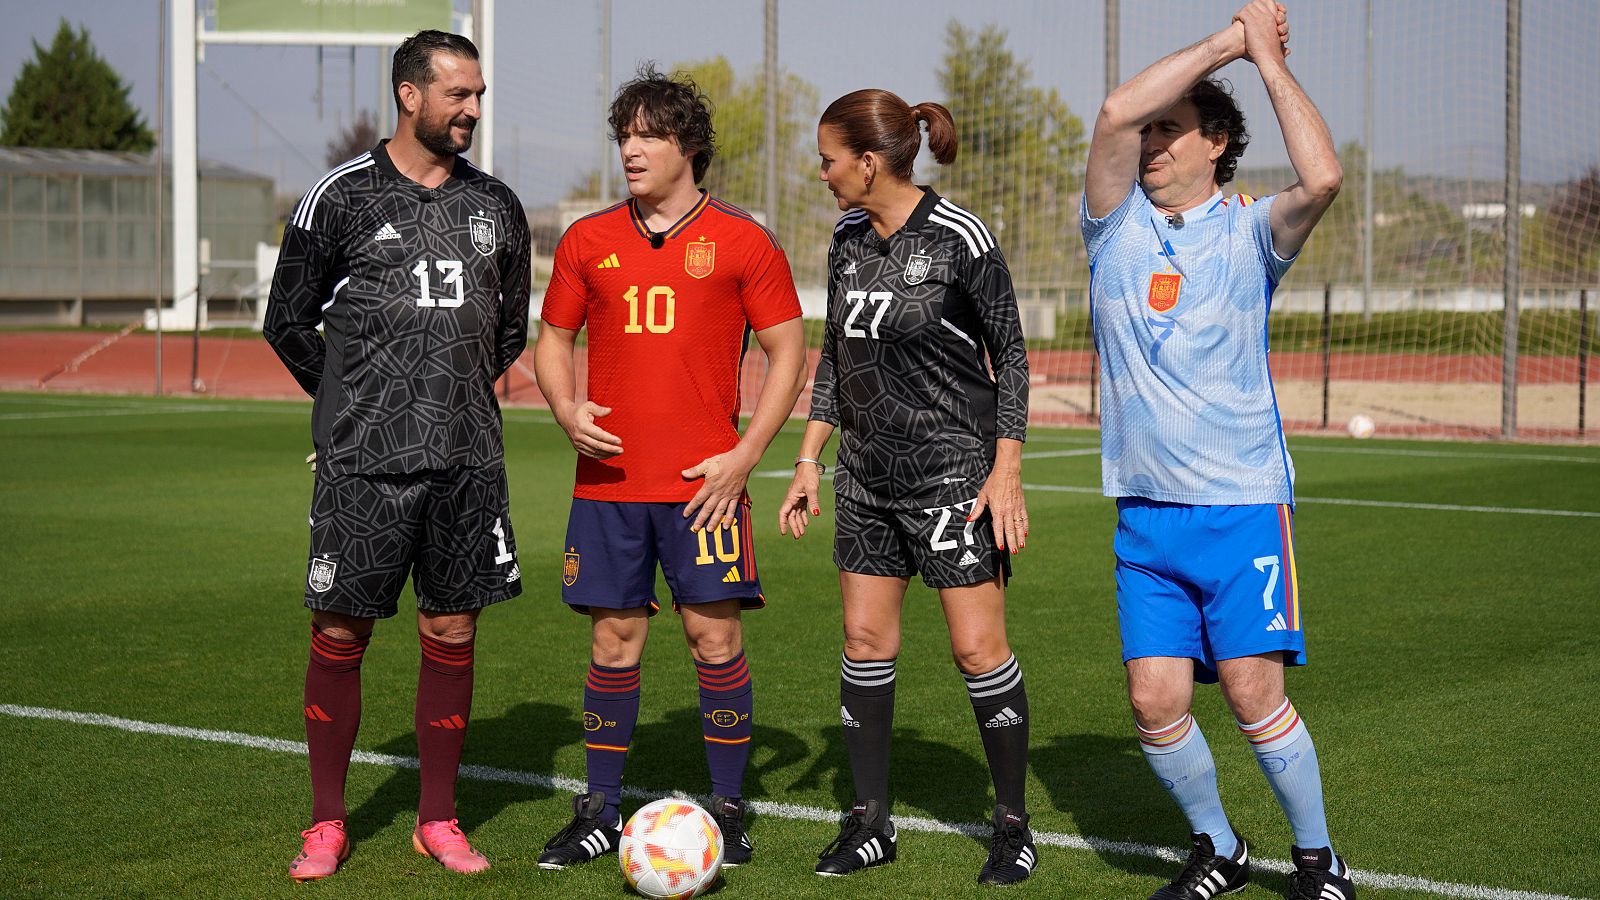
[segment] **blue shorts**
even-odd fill
[[[1203,506],[1162,502],[1136,497],[1118,498],[1118,523],[1114,541],[1118,611],[1124,661],[1145,656],[1190,657],[1197,661],[1195,680],[1205,683],[1217,682],[1216,661],[1284,650],[1285,665],[1306,664],[1293,543],[1292,509],[1286,505]]]
[[[648,608],[651,616],[661,608],[656,595],[656,566],[660,564],[675,606],[739,598],[742,609],[759,609],[765,605],[756,569],[753,538],[749,525],[750,501],[746,495],[735,508],[732,524],[724,528],[708,528],[698,533],[691,530],[693,519],[682,516],[686,503],[619,502],[573,499],[569,520],[564,558],[562,599],[576,611],[587,614],[591,607],[614,609]]]

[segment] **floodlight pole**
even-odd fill
[[[1517,423],[1517,370],[1520,298],[1520,239],[1521,225],[1520,182],[1520,150],[1521,0],[1507,0],[1506,43],[1505,200],[1504,315],[1502,377],[1502,437],[1515,438]]]
[[[156,218],[154,233],[155,252],[154,257],[155,291],[153,311],[146,314],[146,328],[153,326],[156,339],[156,365],[154,393],[159,398],[163,392],[163,379],[162,330],[160,320],[163,298],[163,257],[165,218],[164,192],[165,114],[167,21],[168,13],[166,0],[157,0],[158,12],[158,29],[156,143],[153,155],[155,175],[155,195],[153,201]]]
[[[600,0],[600,70],[598,79],[599,95],[599,108],[604,116],[611,102],[611,69],[612,65],[611,0]],[[599,207],[609,205],[612,195],[612,168],[614,161],[612,145],[607,136],[608,125],[603,121],[599,133],[599,154],[598,158],[599,186]]]
[[[765,79],[764,130],[765,159],[764,164],[764,202],[767,227],[777,234],[779,215],[778,176],[780,153],[778,145],[779,86],[778,55],[778,0],[766,0],[764,8],[764,75]]]
[[[1374,168],[1373,61],[1373,39],[1372,0],[1365,0],[1366,37],[1365,41],[1364,118],[1363,251],[1362,315],[1363,321],[1369,321],[1372,315],[1373,267],[1373,257],[1375,221],[1373,172]]]
[[[196,73],[197,69],[197,18],[194,0],[172,0],[170,28],[172,51],[172,220],[173,226],[172,271],[173,307],[165,313],[159,310],[147,326],[155,328],[179,328],[192,322],[198,327],[205,327],[205,310],[200,308],[199,291],[197,113]],[[160,204],[164,198],[158,196],[155,201]],[[192,311],[185,304],[197,305]]]
[[[472,18],[480,59],[481,71],[488,89],[480,101],[480,118],[476,127],[477,137],[475,143],[478,168],[487,173],[494,174],[494,117],[493,112],[495,99],[494,50],[494,38],[495,0],[474,0],[475,13]]]

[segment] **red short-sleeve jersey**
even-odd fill
[[[549,325],[574,330],[587,326],[587,398],[614,411],[596,423],[622,440],[623,453],[603,461],[579,455],[574,496],[582,499],[643,502],[684,502],[694,497],[702,482],[684,480],[681,471],[737,444],[740,366],[749,331],[759,331],[800,316],[801,312],[786,256],[772,235],[743,211],[703,194],[694,209],[669,230],[656,249],[631,200],[583,218],[570,227],[556,247],[553,271],[540,316]]]

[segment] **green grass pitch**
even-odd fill
[[[1322,760],[1332,835],[1353,866],[1389,879],[1361,885],[1362,898],[1417,897],[1400,878],[1426,879],[1464,896],[1600,895],[1594,695],[1600,684],[1600,649],[1591,633],[1600,587],[1600,448],[1296,439],[1300,575],[1312,666],[1289,674],[1289,692],[1310,725]],[[0,631],[0,703],[302,742],[300,701],[308,617],[300,605],[311,477],[300,461],[309,446],[307,404],[0,395]],[[17,715],[0,715],[0,793],[7,834],[0,856],[0,896],[626,896],[614,861],[557,873],[535,867],[540,844],[569,817],[567,792],[546,784],[461,780],[462,823],[495,864],[483,877],[452,877],[408,846],[418,781],[412,768],[356,763],[349,784],[354,856],[334,879],[297,887],[284,874],[310,807],[305,758],[292,752]],[[1170,847],[1185,843],[1185,823],[1139,757],[1123,692],[1111,581],[1112,503],[1099,496],[1093,433],[1037,430],[1024,467],[1033,532],[1009,594],[1009,635],[1027,676],[1033,713],[1030,803],[1035,831]],[[587,654],[587,622],[560,605],[558,580],[574,453],[543,411],[507,411],[508,467],[525,593],[481,618],[474,717],[465,762],[543,776],[582,777],[579,693]],[[836,711],[840,628],[829,516],[803,543],[778,537],[772,515],[786,480],[752,479],[766,609],[745,618],[757,696],[756,743],[746,796],[801,807],[838,809],[851,793]],[[900,814],[953,823],[980,823],[992,805],[977,732],[931,591],[915,584],[907,600],[892,775]],[[718,897],[994,896],[973,882],[987,847],[963,835],[905,830],[898,863],[840,882],[810,872],[835,826],[771,813],[752,820],[756,864],[728,873]],[[626,783],[645,790],[707,792],[691,668],[674,615],[662,614],[645,658],[644,705]],[[358,749],[409,758],[418,649],[408,614],[380,625],[364,667],[365,709]],[[1262,858],[1285,860],[1292,835],[1215,689],[1200,689],[1195,710],[1216,755],[1225,803]],[[1143,898],[1176,869],[1150,856],[1045,846],[1038,875],[1007,896]],[[796,421],[778,439],[761,470],[785,470],[800,436]],[[1286,878],[1264,870],[1241,897],[1281,896]]]

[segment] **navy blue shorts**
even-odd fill
[[[1194,658],[1197,682],[1215,683],[1217,661],[1283,650],[1286,665],[1305,665],[1306,658],[1293,542],[1292,509],[1286,505],[1199,506],[1128,497],[1118,499],[1118,524],[1114,540],[1118,610],[1124,660],[1157,656]]]
[[[656,594],[656,568],[659,563],[675,606],[738,599],[743,609],[760,609],[765,603],[757,573],[753,537],[749,526],[750,502],[746,496],[735,508],[732,522],[727,527],[707,528],[697,534],[690,529],[693,519],[682,516],[686,503],[619,502],[573,499],[569,520],[564,558],[562,600],[578,612],[588,613],[591,607],[610,609],[648,608],[652,616],[661,607]]]

